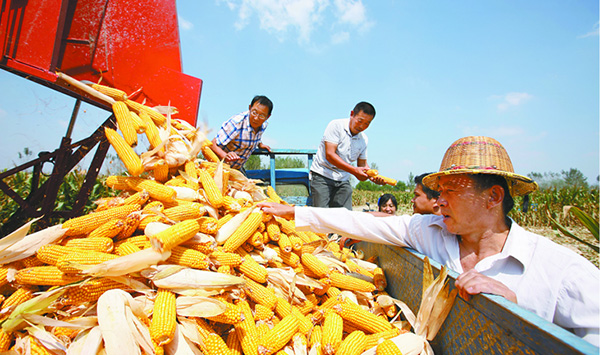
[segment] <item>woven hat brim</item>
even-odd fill
[[[461,174],[490,174],[502,176],[506,178],[510,191],[511,196],[523,196],[531,193],[538,189],[538,184],[533,180],[525,176],[514,173],[492,169],[469,169],[465,168],[463,169],[455,169],[437,172],[426,176],[422,180],[423,185],[433,190],[437,190],[439,177],[443,176]]]

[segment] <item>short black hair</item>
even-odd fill
[[[271,115],[273,108],[273,104],[271,100],[265,96],[261,95],[256,95],[252,100],[250,105],[251,107],[257,102],[262,105],[267,106],[267,107],[269,111],[269,116]]]
[[[397,210],[397,201],[394,195],[387,193],[380,196],[377,203],[379,208],[377,209],[380,210],[390,199],[392,202],[392,203]]]
[[[426,195],[428,199],[438,198],[440,195],[439,191],[436,191],[429,188],[422,183],[423,178],[428,175],[432,174],[433,172],[429,173],[425,173],[417,176],[414,179],[415,184],[421,186],[423,191]]]
[[[474,182],[476,187],[481,191],[488,189],[496,185],[498,185],[504,189],[504,198],[502,202],[503,212],[504,213],[507,225],[510,226],[511,224],[508,214],[514,207],[514,202],[513,198],[510,194],[507,181],[503,176],[492,174],[470,174]]]
[[[367,102],[362,101],[362,102],[357,103],[353,110],[354,114],[357,114],[362,111],[363,112],[368,115],[372,115],[374,119],[376,113],[373,105]]]

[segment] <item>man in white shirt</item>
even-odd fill
[[[379,243],[411,247],[459,273],[455,283],[460,295],[467,300],[473,294],[488,293],[499,295],[578,335],[596,346],[600,343],[599,329],[600,311],[599,299],[600,285],[600,271],[589,261],[570,250],[555,243],[544,237],[524,230],[507,216],[514,204],[512,196],[524,196],[537,189],[537,184],[529,178],[514,173],[510,159],[501,144],[491,138],[478,136],[459,139],[450,146],[442,161],[440,172],[428,175],[423,180],[424,185],[441,193],[438,199],[441,216],[431,215],[396,216],[380,218],[365,213],[348,211],[344,209],[322,209],[306,207],[293,207],[266,203],[260,204],[263,211],[285,217],[295,217],[296,229],[338,233],[350,238]]]
[[[367,148],[368,138],[364,132],[369,126],[375,115],[375,108],[369,102],[359,102],[350,113],[350,118],[333,120],[328,125],[322,138],[310,169],[310,185],[314,207],[343,207],[352,210],[352,187],[350,183],[350,176],[354,175],[358,180],[363,181],[369,179],[365,171],[369,170],[367,163]],[[378,178],[370,179],[379,184],[385,184]],[[356,161],[356,166],[352,165]]]

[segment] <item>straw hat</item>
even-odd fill
[[[523,196],[535,191],[538,187],[537,183],[531,179],[525,176],[515,174],[511,161],[505,149],[499,142],[492,138],[481,136],[470,136],[455,141],[447,150],[442,161],[439,172],[431,174],[423,178],[423,184],[431,189],[436,190],[438,182],[440,176],[458,174],[491,174],[504,176],[507,181],[511,196]]]

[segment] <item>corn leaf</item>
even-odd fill
[[[599,224],[598,220],[592,219],[594,218],[579,208],[575,206],[565,206],[563,209],[564,213],[566,214],[570,212],[592,233],[596,240],[599,240]]]
[[[552,225],[562,233],[566,236],[573,239],[578,241],[586,245],[596,252],[600,251],[599,247],[596,246],[589,243],[584,240],[583,240],[575,235],[565,227],[563,226],[553,218],[549,210],[547,209],[546,208],[546,212],[549,219]]]
[[[60,288],[54,290],[45,292],[17,306],[2,324],[2,328],[7,332],[13,331],[24,325],[25,320],[23,315],[38,314],[42,313],[65,292],[66,288]]]

